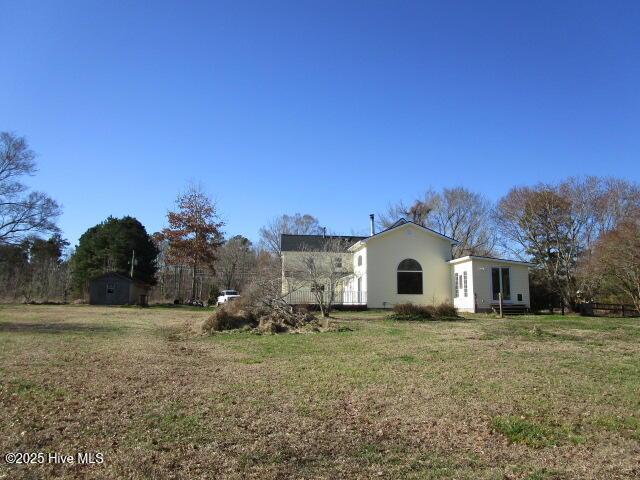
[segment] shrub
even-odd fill
[[[401,303],[403,304],[398,304],[393,307],[393,313],[391,317],[396,320],[413,320],[420,321],[456,318],[458,317],[456,309],[451,305],[447,303],[442,303],[436,306],[424,305],[416,305],[412,303]]]
[[[434,312],[436,317],[441,318],[457,318],[458,316],[456,308],[452,305],[448,303],[444,302],[434,307]]]
[[[416,305],[412,303],[403,303],[401,304],[396,304],[393,308],[394,315],[397,317],[413,317],[421,319],[428,319],[432,318],[432,307],[428,306]]]

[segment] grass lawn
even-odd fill
[[[8,466],[0,459],[0,479],[30,478],[238,478],[279,479],[283,478],[558,479],[640,478],[640,319],[604,319],[550,316],[497,319],[481,316],[453,322],[391,322],[380,312],[337,313],[343,332],[276,336],[235,333],[203,337],[196,332],[209,311],[171,308],[111,308],[80,306],[19,306],[0,306],[0,452],[103,452],[105,464]]]

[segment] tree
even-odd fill
[[[578,273],[586,262],[596,241],[640,211],[640,195],[638,187],[625,181],[607,178],[587,177],[583,178],[570,178],[557,184],[540,184],[534,187],[514,187],[498,203],[495,213],[495,221],[502,238],[504,247],[519,256],[527,258],[536,265],[536,274],[542,281],[546,281],[550,290],[557,292],[561,300],[573,308],[579,300],[580,293],[593,289],[593,277]]]
[[[282,290],[282,271],[279,257],[275,257],[272,253],[263,250],[257,252],[254,274],[248,284],[243,299],[252,307],[258,309],[265,308],[269,310],[278,311],[287,314],[292,312],[293,310]]]
[[[55,223],[61,212],[60,206],[52,199],[44,193],[35,191],[29,192],[27,187],[21,181],[21,177],[33,175],[36,171],[35,154],[29,149],[26,139],[7,132],[1,132],[0,137],[0,244],[18,243],[28,235],[54,233],[58,231]]]
[[[261,246],[266,249],[279,256],[281,255],[281,234],[296,234],[300,235],[323,234],[323,227],[321,227],[317,218],[308,214],[296,213],[292,215],[285,214],[275,218],[267,225],[262,227],[259,232]]]
[[[514,245],[513,251],[520,256],[526,256],[536,265],[539,275],[547,281],[567,305],[575,306],[577,298],[576,269],[578,257],[584,247],[579,239],[579,233],[584,227],[583,219],[573,215],[571,199],[565,193],[552,186],[541,184],[533,188],[527,187],[514,188],[500,200],[497,207],[496,222],[505,240],[505,247],[509,248],[509,243]]]
[[[73,273],[73,285],[78,292],[86,288],[91,278],[106,272],[114,271],[129,276],[131,272],[131,262],[134,261],[133,278],[155,286],[156,260],[159,251],[152,239],[147,233],[145,227],[136,219],[129,216],[121,218],[108,217],[105,221],[89,229],[81,236],[75,252],[72,257]]]
[[[319,248],[303,247],[302,251],[297,254],[291,265],[290,278],[295,280],[298,288],[309,289],[323,316],[328,316],[337,297],[340,292],[340,287],[345,278],[353,273],[353,266],[350,255],[344,254],[350,245],[340,238],[327,239]]]
[[[422,226],[428,227],[430,222],[430,216],[436,207],[439,194],[430,189],[424,192],[422,197],[415,200],[408,206],[401,201],[395,204],[390,204],[386,212],[378,213],[378,224],[383,228],[388,228],[402,218]]]
[[[239,290],[246,284],[250,272],[255,264],[255,255],[250,241],[241,235],[237,235],[226,241],[219,250],[217,269],[221,284],[226,289],[234,289]]]
[[[196,299],[196,279],[197,269],[201,266],[207,266],[213,269],[213,265],[218,247],[222,244],[223,235],[221,229],[225,223],[220,220],[215,203],[198,187],[190,186],[185,193],[179,195],[176,201],[177,211],[168,211],[167,218],[169,226],[163,229],[157,238],[167,240],[169,245],[167,255],[170,263],[190,265],[192,273],[191,301]]]
[[[593,254],[590,259],[590,274],[599,279],[599,293],[612,293],[623,301],[631,301],[639,312],[640,310],[640,221],[625,221],[611,231],[601,236],[596,243],[593,250]]]
[[[56,233],[46,240],[38,238],[33,238],[29,239],[29,256],[32,263],[44,262],[50,260],[56,263],[60,263],[65,251],[69,246],[71,244],[58,233]]]
[[[8,245],[0,246],[0,290],[2,297],[13,300],[32,301],[67,301],[69,290],[69,272],[68,263],[65,257],[65,251],[69,243],[58,234],[56,234],[47,240],[29,236],[17,245]]]
[[[405,219],[434,230],[442,234],[455,239],[459,242],[453,249],[454,258],[470,255],[490,255],[494,253],[496,241],[496,237],[492,225],[491,206],[488,200],[484,197],[463,187],[445,188],[440,193],[430,190],[426,191],[422,198],[416,200],[408,207],[401,202],[390,206],[387,212],[378,215],[380,224],[385,228],[389,227],[401,218]]]
[[[22,294],[25,301],[37,300],[48,301],[53,297],[66,302],[69,286],[69,269],[64,258],[65,251],[69,245],[68,241],[63,238],[59,234],[55,234],[46,240],[35,237],[26,238],[21,244],[28,257],[28,264],[23,271],[24,284]]]

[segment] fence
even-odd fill
[[[367,301],[366,292],[362,291],[351,291],[339,290],[335,292],[333,302],[334,305],[355,305],[366,305]],[[284,300],[293,305],[310,304],[316,304],[317,302],[316,293],[306,289],[304,290],[296,290],[284,296]],[[328,301],[329,296],[328,292],[323,292],[324,300]]]
[[[634,305],[624,304],[616,304],[593,302],[591,303],[587,303],[580,305],[580,310],[583,315],[598,316],[602,315],[609,316],[636,317],[640,316],[640,312]]]

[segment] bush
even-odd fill
[[[394,315],[397,317],[414,317],[417,319],[431,319],[433,315],[432,314],[432,307],[420,305],[416,305],[412,303],[404,303],[400,304],[396,304],[393,308]]]
[[[452,305],[448,303],[444,302],[434,307],[435,316],[439,318],[457,318],[458,316],[456,308]]]
[[[448,303],[442,303],[436,306],[426,305],[417,305],[410,303],[404,303],[402,304],[398,304],[393,307],[393,313],[391,317],[396,320],[415,320],[420,321],[448,319],[458,317],[456,309]]]

